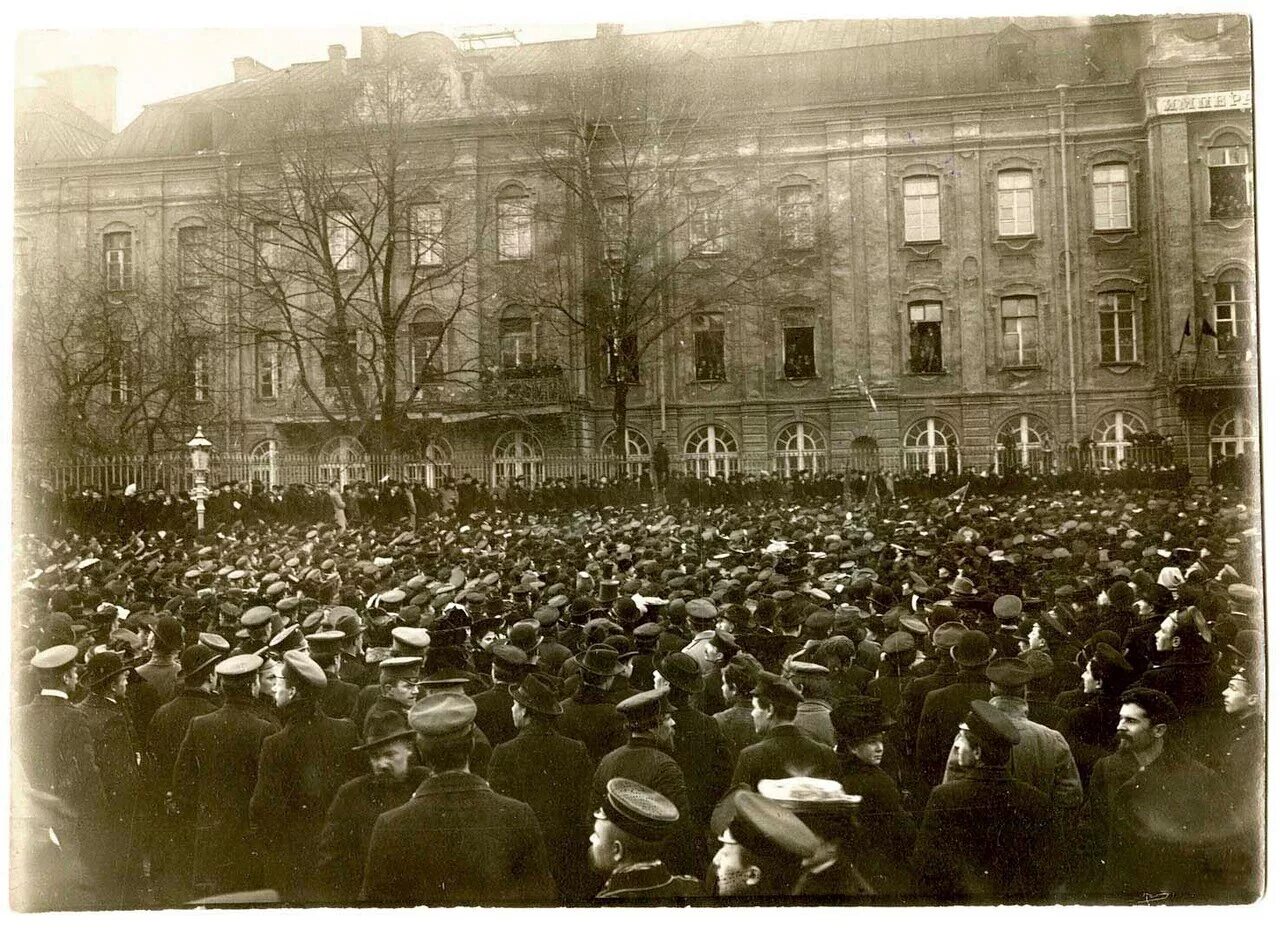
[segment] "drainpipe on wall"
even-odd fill
[[[1078,431],[1076,363],[1074,345],[1074,321],[1071,252],[1070,204],[1068,197],[1068,184],[1066,138],[1066,117],[1065,113],[1067,84],[1058,85],[1060,109],[1059,141],[1060,149],[1060,202],[1062,206],[1063,226],[1067,340],[1069,364],[1069,382],[1071,445],[1078,445],[1080,440]]]

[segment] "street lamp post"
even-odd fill
[[[202,428],[198,425],[194,437],[186,443],[190,451],[191,465],[193,473],[193,488],[191,493],[196,502],[197,518],[197,531],[204,531],[205,501],[210,492],[207,486],[210,455],[212,444],[203,434]]]

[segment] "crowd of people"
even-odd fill
[[[286,499],[247,522],[213,524],[204,534],[148,516],[130,526],[58,525],[15,537],[14,905],[27,910],[278,904],[331,906],[820,903],[893,904],[1252,901],[1262,889],[1265,666],[1259,514],[1231,491],[1203,486],[1151,491],[970,489],[951,499],[886,490],[848,502],[844,483],[818,491],[803,499],[532,502],[503,514],[459,499],[436,511],[389,484],[378,514],[342,491],[316,492],[316,513],[296,514]]]

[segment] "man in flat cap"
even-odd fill
[[[728,798],[727,803],[733,814],[718,837],[721,844],[712,861],[717,896],[733,902],[751,902],[796,895],[804,876],[830,862],[837,853],[823,842],[799,817],[782,806],[753,791],[738,789]]]
[[[173,803],[179,819],[187,826],[192,848],[183,870],[192,896],[204,896],[248,890],[261,884],[261,869],[250,824],[251,799],[256,785],[263,741],[278,730],[278,726],[258,716],[254,704],[259,669],[264,665],[261,656],[242,653],[217,662],[214,668],[224,702],[220,709],[192,719],[177,755],[172,776]]]
[[[410,712],[409,723],[416,731],[419,754],[430,774],[406,804],[381,815],[376,821],[369,847],[360,901],[382,906],[448,905],[541,905],[554,903],[556,894],[537,817],[528,805],[493,792],[486,781],[468,771],[473,742],[474,701],[462,694],[431,695],[419,701]]]
[[[69,694],[79,680],[76,665],[78,651],[74,645],[53,645],[35,654],[28,665],[36,674],[41,689],[31,702],[17,709],[14,723],[16,754],[21,761],[27,782],[33,790],[50,798],[60,807],[50,827],[72,855],[80,849],[77,817],[100,815],[104,810],[105,796],[87,716],[70,702]],[[72,909],[79,901],[71,893],[59,893],[53,898],[60,908]]]
[[[526,673],[533,668],[525,651],[509,643],[495,644],[490,650],[493,687],[473,696],[477,706],[477,724],[495,747],[516,737],[517,729],[513,721],[510,688],[519,685]]]
[[[101,777],[104,795],[104,808],[96,815],[82,820],[83,856],[89,873],[93,878],[99,908],[120,910],[136,903],[141,871],[140,859],[139,814],[143,791],[139,746],[125,702],[131,664],[114,651],[100,651],[88,660],[83,680],[90,692],[76,707],[84,714],[93,743],[94,759]]]
[[[1096,895],[1110,899],[1140,899],[1145,895],[1164,895],[1178,902],[1211,896],[1222,888],[1230,831],[1226,820],[1229,795],[1218,775],[1187,756],[1169,737],[1170,727],[1176,725],[1181,715],[1172,700],[1159,690],[1134,687],[1122,694],[1117,733],[1119,750],[1095,764],[1081,826],[1085,834],[1086,860],[1095,873],[1088,882],[1097,887]]]
[[[587,814],[587,803],[595,766],[582,743],[561,735],[557,726],[564,709],[559,697],[560,681],[555,677],[539,672],[526,675],[519,685],[506,686],[512,718],[518,732],[517,737],[494,748],[489,767],[489,784],[496,793],[527,803],[534,811],[548,848],[551,871],[561,898],[570,901],[587,900],[592,893],[581,846],[582,817]]]
[[[1060,860],[1057,829],[1051,803],[1046,795],[1009,775],[1009,756],[1020,739],[1013,721],[985,700],[973,700],[956,737],[957,760],[963,770],[962,779],[936,786],[926,804],[914,854],[914,866],[925,893],[937,901],[987,903],[1046,901],[1052,896],[1055,879],[1054,867]]]
[[[160,892],[165,903],[177,903],[186,899],[187,874],[175,871],[183,864],[182,856],[189,854],[190,844],[183,835],[186,825],[174,822],[169,814],[168,803],[174,767],[181,744],[193,719],[216,710],[222,701],[214,696],[217,677],[214,668],[229,648],[224,637],[201,634],[214,644],[198,642],[183,650],[180,656],[182,687],[176,696],[159,708],[148,726],[143,764],[147,783],[147,810],[150,817],[151,846],[150,850],[153,885]]]
[[[941,782],[958,724],[966,717],[972,699],[988,699],[989,683],[985,670],[994,653],[989,637],[982,631],[968,630],[963,632],[950,651],[958,669],[953,681],[947,686],[932,691],[925,697],[914,747],[914,756],[920,782],[930,788]]]
[[[666,842],[679,826],[680,814],[675,805],[663,795],[637,782],[624,778],[614,778],[607,784],[605,797],[594,813],[595,826],[590,838],[589,858],[593,871],[608,876],[596,899],[631,905],[682,905],[703,894],[695,877],[671,874],[662,861]]]
[[[369,843],[375,821],[383,813],[406,803],[428,775],[426,768],[415,764],[414,730],[409,726],[406,713],[390,710],[370,713],[364,743],[355,749],[367,758],[370,772],[349,781],[340,787],[328,809],[324,827],[320,837],[318,870],[325,888],[325,902],[340,905],[353,905],[359,897]]]
[[[803,696],[789,681],[763,670],[758,676],[753,692],[752,715],[759,740],[745,748],[739,754],[730,786],[756,791],[760,780],[799,776],[836,779],[838,765],[834,750],[815,741],[803,734],[794,724],[796,712]]]
[[[1028,719],[1026,692],[1033,675],[1030,665],[1019,659],[1000,658],[991,662],[985,672],[990,682],[991,704],[1009,718],[1018,731],[1019,741],[1011,753],[1010,772],[1012,777],[1034,787],[1047,796],[1064,817],[1078,809],[1083,802],[1083,788],[1069,747],[1062,734]],[[958,778],[958,764],[954,745],[943,779],[944,783]]]
[[[341,785],[361,772],[361,762],[354,750],[358,740],[356,728],[348,719],[331,719],[318,709],[326,678],[319,666],[302,651],[294,650],[284,653],[282,678],[277,681],[276,702],[283,715],[284,727],[264,742],[250,812],[253,822],[265,836],[264,875],[266,885],[278,891],[285,902],[302,905],[324,901],[323,889],[315,873],[316,848],[327,808]]]

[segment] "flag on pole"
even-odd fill
[[[864,393],[873,411],[874,412],[878,412],[878,407],[866,384],[861,374],[859,374],[857,379],[860,390]]]
[[[947,497],[947,500],[957,499],[958,501],[955,512],[958,514],[962,508],[965,497],[969,488],[969,482],[965,484]]]

